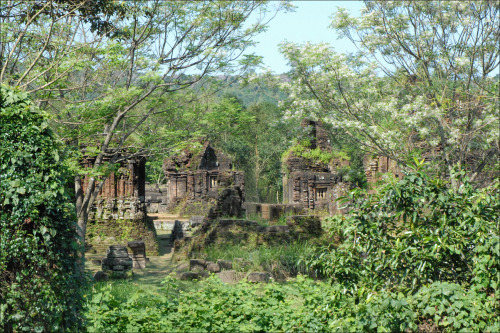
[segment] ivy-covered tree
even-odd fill
[[[78,250],[75,209],[67,190],[69,171],[62,163],[62,148],[49,128],[46,114],[38,110],[29,100],[26,93],[17,92],[5,86],[1,86],[0,95],[0,293],[0,329],[4,332],[31,332],[78,331],[81,327],[80,310],[82,306],[81,286],[83,281],[78,262]]]

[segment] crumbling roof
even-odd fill
[[[197,152],[194,152],[188,149],[183,150],[182,152],[169,158],[164,160],[163,166],[164,172],[180,172],[184,171],[207,170],[219,169],[222,170],[228,170],[232,168],[232,160],[221,152],[213,148],[207,140],[204,144],[201,150]]]

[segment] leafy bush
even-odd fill
[[[264,331],[297,331],[316,332],[320,331],[337,332],[357,331],[361,332],[430,331],[451,332],[458,331],[477,332],[481,331],[494,332],[499,330],[498,321],[495,316],[495,299],[491,297],[485,298],[456,284],[438,282],[422,288],[414,295],[385,291],[378,293],[360,289],[356,295],[345,294],[341,285],[328,285],[300,275],[296,279],[285,283],[253,284],[243,281],[235,285],[226,285],[213,276],[189,290],[180,290],[178,281],[169,276],[164,281],[164,287],[155,294],[139,289],[129,294],[125,301],[118,299],[110,285],[98,285],[87,297],[87,309],[88,331],[93,332],[141,332],[160,331],[177,332]]]
[[[409,297],[415,311],[419,315],[420,323],[433,323],[435,327],[442,331],[464,331],[468,332],[481,331],[497,332],[499,328],[496,316],[496,300],[492,297],[488,297],[484,294],[479,294],[472,290],[467,290],[459,284],[446,282],[435,282],[429,286],[422,287],[413,297]]]
[[[338,291],[331,288],[324,290],[325,285],[300,276],[296,281],[285,284],[270,283],[262,285],[243,282],[233,286],[222,283],[217,277],[213,276],[201,283],[197,290],[179,291],[177,281],[169,275],[164,282],[165,286],[158,295],[145,295],[140,292],[133,293],[126,302],[119,302],[112,294],[109,286],[102,287],[88,296],[87,307],[88,331],[93,332],[149,331],[185,332],[190,331],[218,332],[235,331],[328,331],[328,322],[331,315],[331,310],[325,311],[325,302],[341,301],[336,295],[343,297]]]
[[[0,92],[0,274],[0,329],[6,332],[78,330],[81,325],[80,314],[82,299],[80,295],[81,277],[77,261],[76,227],[73,207],[65,188],[68,174],[66,169],[61,165],[61,148],[57,143],[48,127],[45,115],[32,105],[25,94],[16,92],[9,88],[2,86]]]
[[[323,276],[331,278],[332,282],[341,284],[353,293],[362,286],[375,290],[418,290],[422,285],[440,281],[448,281],[468,285],[471,281],[478,281],[479,277],[489,273],[480,273],[487,268],[492,272],[498,272],[498,249],[494,250],[491,239],[498,239],[498,223],[500,216],[500,188],[498,182],[490,188],[479,190],[469,184],[464,174],[457,174],[462,183],[459,189],[451,188],[448,183],[438,179],[431,179],[424,172],[417,171],[406,176],[396,183],[389,184],[371,196],[362,191],[352,191],[349,197],[352,207],[351,213],[345,217],[332,217],[329,222],[332,226],[333,236],[341,239],[341,243],[338,247],[330,246],[322,247],[307,261],[310,267]],[[497,285],[498,277],[487,275],[480,281],[491,290]],[[485,261],[484,251],[489,253],[490,258]]]

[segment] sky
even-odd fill
[[[295,12],[284,13],[280,11],[269,24],[268,30],[254,38],[259,43],[248,51],[263,57],[264,67],[270,68],[274,73],[279,74],[284,73],[290,70],[284,58],[279,52],[278,47],[279,43],[285,41],[298,43],[313,42],[311,43],[327,42],[334,46],[337,52],[352,52],[357,51],[348,39],[337,39],[337,35],[334,30],[328,27],[331,21],[330,17],[338,7],[343,7],[349,9],[352,15],[358,16],[360,10],[364,5],[362,1],[323,1],[304,0],[300,1],[291,1],[296,7]]]

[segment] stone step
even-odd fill
[[[156,220],[152,220],[153,223],[168,223],[166,224],[173,223],[171,224],[175,223],[176,220],[182,223],[189,223],[189,220],[185,219],[177,219],[173,220],[169,219],[160,219]]]
[[[188,217],[184,217],[174,214],[153,213],[149,213],[148,216],[150,219],[155,220],[189,220],[189,218]]]
[[[170,231],[174,229],[175,222],[176,220],[153,220],[153,223],[155,227],[155,229],[160,230],[170,230]],[[177,220],[181,223],[183,231],[189,228],[189,220]]]

